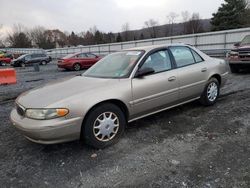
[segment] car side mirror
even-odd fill
[[[146,68],[142,68],[137,71],[135,75],[136,78],[138,78],[151,74],[155,72],[153,68],[145,67]]]
[[[234,44],[235,47],[239,47],[241,43],[239,42],[238,42]]]

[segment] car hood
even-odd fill
[[[82,93],[82,94],[87,93],[93,90],[102,90],[102,88],[119,83],[119,79],[107,79],[95,78],[80,76],[76,76],[74,77],[68,78],[49,83],[37,88],[28,91],[22,94],[18,97],[16,101],[20,104],[26,108],[44,108],[54,103],[57,103],[79,94]]]
[[[250,45],[242,45],[244,46],[240,46],[232,50],[233,51],[239,52],[240,51],[250,51]]]

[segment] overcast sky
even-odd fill
[[[21,24],[29,28],[39,25],[49,29],[53,29],[57,28],[63,31],[74,31],[79,32],[84,31],[95,25],[99,30],[107,32],[111,31],[116,32],[121,31],[122,25],[127,22],[129,23],[131,29],[139,29],[143,27],[145,21],[151,18],[158,20],[159,24],[163,24],[167,22],[166,16],[171,12],[175,12],[181,14],[181,12],[186,10],[190,12],[198,12],[202,18],[211,18],[212,13],[216,12],[220,4],[224,2],[223,0],[1,0],[0,13],[0,23],[4,26],[2,29],[2,33],[15,24]],[[177,19],[181,21],[181,16]]]

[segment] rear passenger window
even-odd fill
[[[97,57],[93,54],[87,54],[87,57],[91,58],[95,58]]]
[[[77,58],[86,58],[86,54],[84,53],[80,54],[79,55],[78,53]]]
[[[194,56],[196,63],[198,63],[204,61],[198,53],[193,50],[192,51],[192,52]]]
[[[175,61],[177,65],[177,67],[182,67],[193,64],[197,61],[195,61],[193,56],[192,53],[188,47],[180,46],[176,47],[170,47],[170,51],[171,51],[175,59]]]

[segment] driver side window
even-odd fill
[[[172,68],[171,62],[169,54],[167,50],[162,50],[154,53],[149,56],[144,63],[141,68],[147,68],[145,67],[151,68],[157,73],[169,70]]]
[[[25,61],[29,61],[31,59],[31,55],[27,55],[25,58]]]

